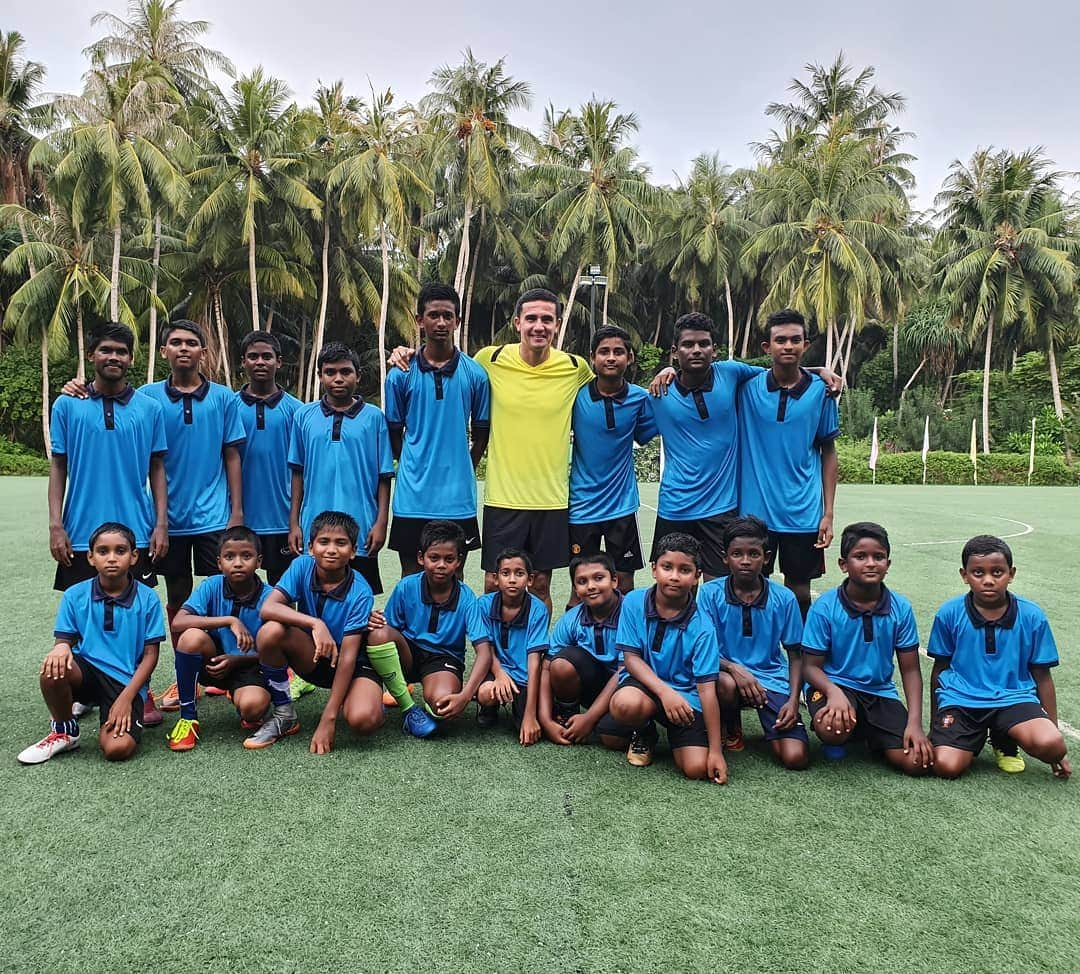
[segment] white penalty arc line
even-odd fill
[[[1019,538],[1034,532],[1034,527],[1026,522],[1015,519],[995,515],[977,514],[961,514],[961,516],[977,518],[990,518],[1016,525],[1024,530],[1000,536],[1002,540]],[[962,538],[960,539],[951,539],[901,543],[901,546],[929,546],[947,544],[958,544],[965,543],[968,539]]]

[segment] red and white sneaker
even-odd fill
[[[44,763],[58,754],[76,750],[80,747],[80,737],[53,731],[40,741],[28,747],[18,754],[17,759],[20,763],[27,765],[34,765]]]

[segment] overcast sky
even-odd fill
[[[1021,5],[995,0],[907,0],[903,3],[771,0],[734,3],[679,0],[577,3],[564,0],[441,2],[426,0],[357,3],[353,0],[186,0],[183,16],[213,22],[207,43],[225,52],[243,73],[260,64],[289,83],[299,101],[306,101],[318,83],[344,78],[350,91],[366,93],[369,78],[376,87],[392,87],[405,101],[420,98],[434,66],[456,62],[466,46],[487,62],[506,56],[509,73],[532,84],[533,106],[519,121],[537,126],[545,105],[575,107],[594,94],[638,115],[640,126],[638,146],[657,181],[672,182],[700,151],[716,151],[733,166],[752,162],[747,143],[766,138],[774,122],[763,114],[768,102],[787,99],[786,85],[811,61],[830,63],[841,48],[855,66],[875,65],[880,88],[905,94],[909,103],[900,125],[915,133],[917,204],[928,207],[951,161],[987,144],[1017,149],[1040,143],[1061,170],[1080,170],[1080,4],[1075,0],[1031,0]],[[42,0],[14,5],[5,12],[3,29],[17,29],[26,37],[29,56],[46,64],[48,91],[77,91],[86,63],[80,52],[95,37],[88,20],[99,6],[123,14],[124,0]]]

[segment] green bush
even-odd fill
[[[636,479],[640,482],[659,482],[659,468],[660,438],[655,438],[647,444],[634,451],[634,462]]]
[[[49,461],[45,458],[20,445],[0,438],[0,475],[9,476],[47,476],[49,472]]]

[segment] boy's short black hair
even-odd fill
[[[423,286],[419,293],[417,301],[417,316],[423,316],[428,303],[432,301],[452,301],[456,317],[460,317],[461,307],[460,297],[454,287],[438,282],[431,282]]]
[[[534,571],[532,559],[528,552],[518,547],[508,547],[501,550],[496,559],[496,572],[504,561],[516,558],[521,559],[525,567],[528,574],[532,575]]]
[[[610,339],[616,339],[623,342],[628,352],[632,354],[633,348],[631,337],[625,329],[615,325],[606,325],[596,330],[591,342],[591,354],[595,354],[600,344],[604,341]]]
[[[1010,546],[999,537],[990,535],[978,535],[970,539],[963,547],[961,556],[962,562],[962,567],[966,569],[969,559],[974,556],[983,556],[997,553],[1003,555],[1009,568],[1013,568],[1013,556]]]
[[[891,547],[888,534],[885,528],[874,522],[856,522],[845,527],[841,533],[840,554],[841,558],[847,558],[850,552],[859,541],[865,538],[869,538],[878,541],[884,548],[887,555],[891,556]]]
[[[115,322],[108,322],[91,333],[88,348],[91,353],[104,341],[113,341],[122,343],[131,354],[134,348],[134,332],[124,324]]]
[[[173,331],[179,330],[187,331],[195,335],[199,341],[201,347],[206,348],[207,344],[205,333],[202,327],[195,322],[185,319],[176,319],[169,322],[163,327],[160,338],[160,345],[164,347]]]
[[[247,333],[242,340],[240,344],[240,353],[243,358],[250,346],[257,343],[263,343],[271,347],[277,356],[281,358],[282,352],[281,345],[277,335],[271,332],[258,330]]]
[[[575,556],[571,561],[569,567],[569,571],[572,583],[576,575],[577,569],[584,565],[599,565],[609,572],[613,577],[617,577],[617,572],[613,559],[605,552],[598,552],[593,554],[586,554]]]
[[[801,326],[804,339],[809,336],[804,316],[797,310],[790,308],[785,308],[772,313],[766,319],[764,330],[766,339],[771,339],[772,327],[795,324]]]
[[[96,528],[92,533],[89,540],[89,548],[92,552],[97,540],[104,534],[109,533],[115,533],[123,536],[133,551],[137,550],[136,538],[133,531],[127,526],[119,522],[105,522]]]
[[[320,373],[327,363],[350,361],[358,375],[360,371],[360,359],[356,352],[344,343],[335,341],[325,344],[321,349],[317,359],[317,368]]]
[[[242,542],[252,544],[258,556],[262,554],[261,542],[257,534],[251,529],[243,525],[236,525],[225,530],[222,534],[218,549],[219,555],[227,542]]]
[[[760,541],[763,549],[769,550],[769,532],[763,521],[755,516],[738,517],[728,524],[723,534],[722,542],[725,552],[737,538],[746,538]]]
[[[656,546],[655,556],[652,560],[653,566],[657,563],[663,554],[672,552],[684,554],[692,559],[696,567],[700,570],[702,563],[702,552],[701,543],[691,535],[680,532],[673,532],[662,537]]]
[[[358,544],[359,527],[355,519],[350,515],[344,512],[331,510],[323,512],[316,516],[312,524],[309,535],[309,543],[313,542],[321,530],[328,528],[339,528],[345,532],[354,548]]]
[[[682,315],[675,321],[672,345],[677,346],[682,333],[686,331],[707,331],[715,344],[716,337],[714,321],[708,316],[699,312],[690,312]]]
[[[457,523],[447,520],[433,520],[426,523],[420,533],[418,554],[422,555],[435,544],[452,543],[456,546],[459,558],[464,558],[466,553],[465,543],[466,539],[463,530]]]
[[[519,317],[524,304],[539,301],[554,304],[556,308],[556,317],[561,319],[563,311],[562,303],[556,294],[545,288],[532,288],[522,293],[515,304],[514,317]]]

